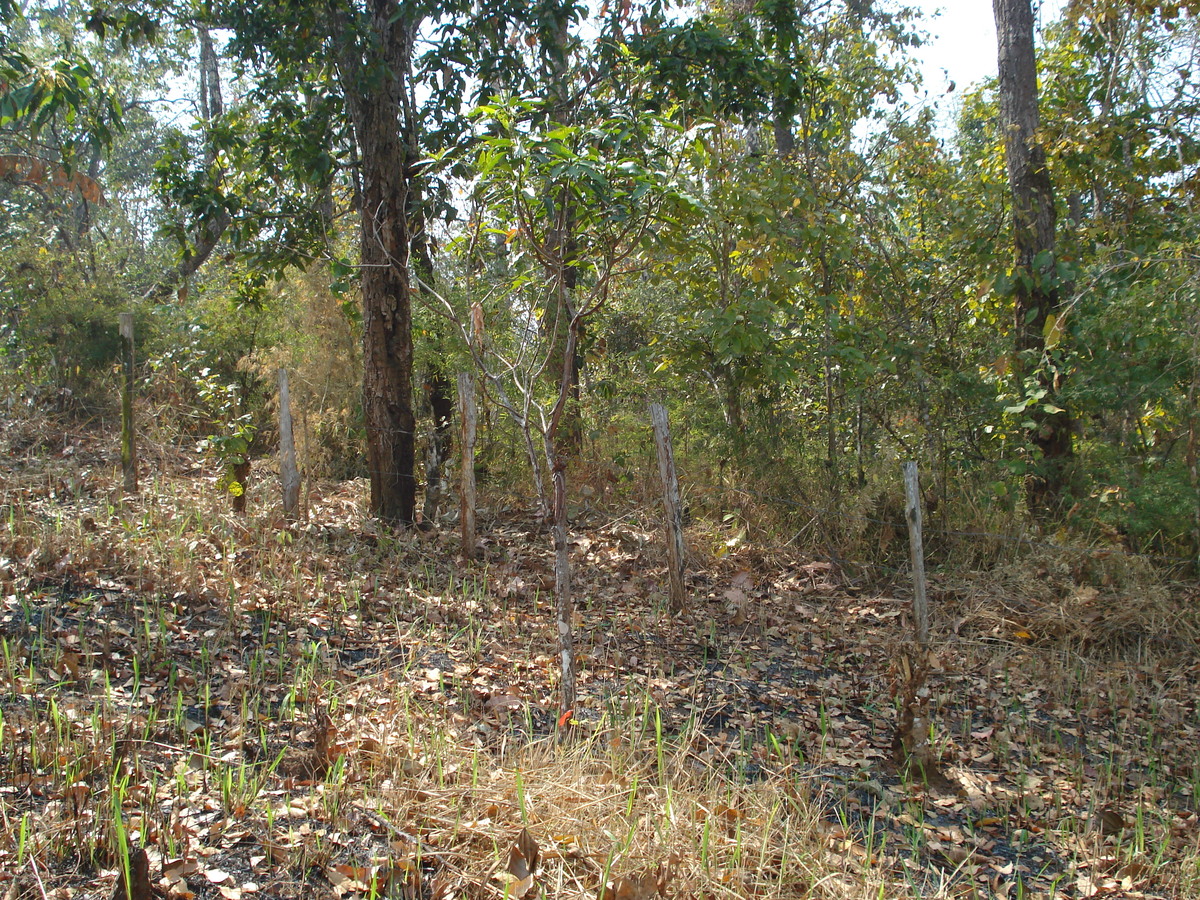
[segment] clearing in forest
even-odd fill
[[[0,817],[0,889],[7,898],[107,898],[209,898],[298,897],[509,898],[1190,897],[1200,893],[1197,805],[1200,789],[1194,589],[1154,582],[1136,559],[1049,551],[984,576],[932,575],[933,649],[919,704],[937,762],[923,779],[907,778],[892,749],[904,679],[896,660],[909,629],[907,580],[868,585],[843,567],[745,544],[719,557],[706,551],[702,523],[689,534],[689,611],[667,612],[666,554],[656,511],[581,511],[572,524],[581,702],[570,717],[557,716],[552,552],[547,536],[515,510],[496,506],[479,517],[486,558],[464,568],[452,532],[390,533],[366,518],[362,483],[322,486],[310,492],[307,522],[286,526],[263,496],[243,518],[224,512],[200,461],[177,455],[133,497],[123,496],[113,462],[83,441],[70,452],[10,458],[0,474],[5,520],[0,536]]]

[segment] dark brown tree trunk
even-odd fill
[[[1013,370],[1019,391],[1025,392],[1024,379],[1033,372],[1046,396],[1030,407],[1031,441],[1041,455],[1037,472],[1026,481],[1027,501],[1034,514],[1046,513],[1056,506],[1067,483],[1073,452],[1071,420],[1067,412],[1047,412],[1047,406],[1062,406],[1054,399],[1059,386],[1040,363],[1046,344],[1045,332],[1049,318],[1062,312],[1056,278],[1055,241],[1056,215],[1052,182],[1038,134],[1039,120],[1033,13],[1030,0],[993,0],[998,40],[1000,118],[1013,203],[1015,254],[1014,328],[1015,360]]]
[[[364,369],[363,399],[371,489],[370,510],[384,520],[406,526],[413,524],[415,512],[415,423],[412,400],[413,353],[408,268],[410,236],[406,216],[407,186],[405,175],[406,154],[402,130],[405,74],[408,70],[410,23],[392,0],[369,0],[370,54],[348,41],[347,29],[341,28],[340,74],[361,156],[361,244]]]

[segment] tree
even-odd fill
[[[558,642],[561,662],[560,707],[564,715],[574,708],[577,688],[573,637],[574,615],[568,533],[566,448],[572,445],[565,415],[576,385],[575,368],[580,338],[589,319],[600,310],[620,280],[636,268],[635,255],[650,239],[654,226],[665,218],[664,209],[683,200],[674,183],[673,157],[667,145],[679,130],[669,122],[639,109],[611,108],[608,116],[588,124],[565,126],[542,117],[539,100],[509,100],[479,108],[490,124],[477,156],[478,188],[492,218],[501,223],[515,250],[509,283],[498,285],[508,303],[501,313],[514,316],[516,344],[509,353],[494,341],[486,354],[473,345],[476,361],[504,408],[522,425],[537,481],[542,481],[530,431],[538,430],[545,469],[553,488],[552,514]],[[571,313],[561,329],[540,327],[545,318],[563,314],[564,282],[569,266],[579,270]],[[571,233],[570,247],[562,240],[568,219]]]
[[[1061,385],[1051,369],[1045,352],[1061,337],[1061,290],[1066,285],[1056,254],[1056,212],[1052,180],[1039,133],[1038,90],[1031,0],[993,0],[998,42],[1000,122],[1011,194],[1015,253],[1012,284],[1014,344],[1013,377],[1024,388],[1025,410],[1030,419],[1029,437],[1040,456],[1036,470],[1027,480],[1027,502],[1032,512],[1047,513],[1061,498],[1069,479],[1069,465],[1074,457],[1071,416],[1058,403]]]
[[[214,4],[212,23],[233,30],[231,45],[241,66],[255,75],[261,120],[247,123],[250,134],[230,137],[230,151],[244,168],[241,190],[234,184],[220,200],[199,196],[198,214],[222,207],[231,211],[235,246],[246,248],[259,271],[280,271],[287,266],[305,265],[325,250],[320,247],[329,216],[313,214],[327,203],[331,181],[347,175],[359,218],[358,273],[362,294],[364,369],[363,403],[373,512],[405,526],[415,521],[415,419],[412,400],[413,351],[410,258],[427,278],[432,271],[428,225],[439,207],[417,157],[437,150],[421,143],[453,145],[462,138],[465,123],[459,111],[476,72],[486,72],[482,84],[489,84],[492,42],[524,14],[521,7],[489,6],[467,13],[458,2],[435,6],[389,0],[319,4],[282,4],[265,2]],[[444,382],[431,375],[437,434],[445,435]],[[432,49],[418,58],[414,49],[422,22],[436,38]]]
[[[871,194],[874,164],[899,118],[887,112],[883,98],[894,98],[908,75],[903,51],[912,41],[904,15],[865,14],[863,3],[795,3],[761,0],[662,29],[634,43],[634,51],[651,68],[655,97],[672,100],[689,114],[712,116],[716,125],[705,137],[704,152],[692,156],[695,188],[712,209],[682,230],[662,271],[667,279],[686,288],[688,310],[674,362],[704,371],[719,394],[735,460],[747,460],[746,410],[757,407],[775,412],[785,405],[814,420],[803,430],[823,432],[824,457],[820,483],[835,493],[842,477],[841,459],[861,418],[863,393],[857,393],[863,262],[870,254],[863,216]],[[885,123],[868,141],[859,137],[864,121]]]
[[[154,236],[147,200],[152,179],[147,161],[160,151],[163,131],[153,112],[168,77],[179,72],[180,47],[169,40],[148,49],[86,32],[87,11],[78,2],[66,2],[52,9],[34,3],[9,13],[0,42],[0,236],[6,249],[0,260],[0,349],[6,368],[18,376],[15,386],[29,398],[51,387],[56,404],[97,401],[95,375],[117,357],[116,309],[129,310],[131,293],[141,293],[149,272],[158,268],[170,249]]]
[[[359,209],[364,355],[363,403],[366,423],[372,511],[386,520],[409,526],[415,521],[416,483],[414,474],[416,426],[412,403],[413,350],[409,266],[410,240],[407,218],[408,185],[405,174],[408,161],[403,134],[403,114],[412,49],[419,18],[392,0],[370,0],[364,22],[351,23],[342,11],[334,14],[333,31],[337,69],[362,161]]]
[[[164,171],[170,191],[192,212],[200,239],[186,259],[199,262],[212,243],[205,238],[228,228],[234,246],[253,267],[247,284],[254,290],[292,266],[306,266],[326,251],[330,188],[346,169],[359,219],[359,260],[364,358],[363,399],[372,512],[390,522],[410,526],[416,517],[415,426],[412,392],[413,349],[409,267],[408,184],[410,157],[404,136],[405,106],[410,100],[413,45],[422,14],[413,5],[384,0],[329,5],[264,3],[214,3],[204,14],[205,25],[232,31],[230,45],[239,66],[257,78],[251,101],[238,118],[221,122],[214,149],[206,152],[205,168],[218,156],[230,162],[221,179],[199,178],[187,188],[187,165]],[[348,167],[335,163],[334,152],[354,160]]]
[[[203,130],[204,142],[203,164],[198,171],[199,184],[185,185],[182,179],[159,179],[160,196],[170,204],[173,194],[178,195],[191,189],[219,196],[224,174],[219,158],[219,146],[214,137],[220,129],[225,112],[219,63],[208,24],[201,20],[195,27],[198,47],[199,99],[199,122]],[[175,232],[180,254],[179,263],[151,288],[146,296],[160,299],[176,287],[186,295],[188,282],[212,256],[232,221],[230,211],[220,202],[210,205],[194,222],[190,230],[180,224]],[[168,171],[164,165],[159,171]]]

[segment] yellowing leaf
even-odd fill
[[[71,171],[39,157],[6,154],[0,156],[0,178],[8,179],[17,183],[38,186],[49,184],[58,189],[78,192],[87,201],[100,204],[104,203],[103,192],[99,183],[81,172]]]
[[[1048,349],[1055,347],[1062,339],[1064,332],[1064,318],[1050,313],[1047,318],[1043,330],[1043,334],[1045,346]]]

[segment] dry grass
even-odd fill
[[[131,846],[146,847],[157,888],[181,897],[529,897],[672,897],[852,898],[1074,896],[1124,883],[1148,896],[1192,897],[1200,882],[1196,844],[1197,758],[1195,620],[1174,588],[1133,569],[1105,574],[1042,557],[946,592],[939,615],[941,673],[930,682],[936,746],[961,791],[943,796],[901,782],[887,764],[889,643],[902,625],[899,601],[842,591],[835,571],[762,549],[730,526],[692,533],[698,606],[689,617],[670,621],[655,607],[653,515],[584,532],[579,552],[585,699],[563,741],[556,740],[553,653],[543,542],[525,528],[488,520],[489,562],[468,572],[457,569],[452,535],[391,535],[363,517],[362,484],[327,485],[310,498],[310,521],[297,527],[278,522],[262,481],[252,489],[252,516],[231,517],[209,471],[184,453],[165,454],[139,498],[121,497],[110,457],[71,437],[35,442],[1,474],[0,590],[0,891],[11,897],[109,897]],[[740,724],[734,714],[756,702],[771,677],[782,687],[770,714]],[[537,849],[538,865],[529,885],[513,853],[524,829]],[[1092,824],[1110,806],[1123,818],[1111,835]],[[687,657],[687,646],[722,660],[717,671]]]

